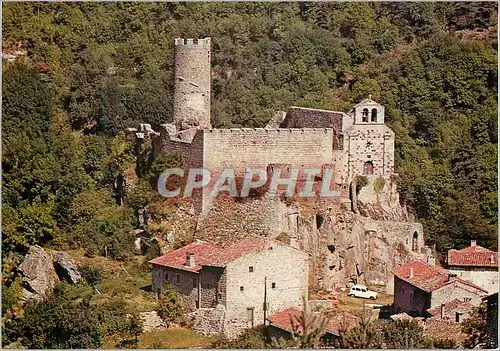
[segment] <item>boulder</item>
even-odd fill
[[[54,265],[57,273],[60,279],[64,279],[69,283],[75,284],[79,282],[82,277],[72,257],[68,253],[60,251],[62,252],[56,252],[54,256]]]
[[[19,269],[23,276],[22,281],[23,290],[22,291],[24,300],[32,299],[41,300],[50,295],[58,279],[56,275],[51,256],[45,250],[38,246],[31,246],[23,261],[19,267]]]

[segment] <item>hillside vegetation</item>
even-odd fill
[[[470,239],[477,239],[480,245],[496,250],[497,242],[497,3],[122,3],[7,3],[3,4],[3,48],[5,52],[26,48],[28,56],[3,65],[2,144],[2,238],[4,286],[7,292],[16,275],[10,273],[31,244],[68,249],[84,248],[89,256],[106,254],[113,259],[126,260],[133,254],[132,228],[137,224],[137,210],[147,204],[153,190],[147,184],[156,165],[146,165],[133,192],[125,195],[126,207],[116,183],[134,163],[133,147],[124,140],[124,129],[139,122],[157,125],[171,121],[173,45],[174,37],[213,37],[212,120],[214,127],[263,127],[276,110],[285,110],[291,105],[346,111],[369,94],[386,107],[387,121],[396,134],[396,163],[403,200],[424,224],[428,241],[443,255],[448,249],[465,247]]]

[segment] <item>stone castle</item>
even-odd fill
[[[210,38],[200,39],[187,39],[175,38],[173,123],[163,125],[159,133],[152,131],[149,125],[142,125],[138,137],[153,136],[154,154],[164,152],[181,154],[186,168],[206,168],[214,175],[226,168],[234,168],[236,175],[243,174],[246,168],[267,168],[277,166],[283,169],[298,168],[316,168],[323,169],[327,167],[334,169],[334,181],[346,201],[349,199],[348,187],[358,174],[373,177],[390,178],[394,171],[394,132],[385,125],[385,108],[369,98],[360,102],[347,113],[334,111],[297,107],[291,107],[288,112],[277,112],[265,128],[212,129],[210,119],[211,69],[211,51]],[[210,203],[203,198],[201,211],[206,214]]]
[[[177,222],[172,236],[179,235],[181,228],[189,228],[190,237],[214,242],[231,241],[250,235],[284,237],[293,246],[310,254],[309,286],[318,289],[334,289],[360,279],[368,283],[379,284],[391,291],[391,269],[415,258],[433,262],[431,250],[425,246],[422,224],[414,221],[401,204],[393,177],[395,163],[394,150],[395,134],[385,123],[385,108],[369,97],[356,105],[348,112],[341,112],[291,106],[287,112],[278,111],[264,128],[213,129],[210,120],[211,70],[211,39],[188,39],[176,38],[175,42],[173,122],[161,125],[161,130],[156,132],[147,123],[127,130],[134,133],[139,144],[151,145],[154,158],[163,153],[174,153],[181,156],[185,168],[205,168],[215,175],[225,168],[233,168],[236,174],[242,175],[246,168],[280,168],[282,177],[292,168],[333,169],[335,187],[341,194],[340,198],[285,201],[265,197],[251,198],[246,201],[216,201],[207,194],[208,189],[204,188],[199,198],[193,200],[194,210],[192,216],[174,214],[169,221]],[[369,183],[359,191],[356,187],[357,176],[365,176]]]

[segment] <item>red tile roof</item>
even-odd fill
[[[188,271],[197,272],[206,264],[213,261],[215,256],[222,250],[222,248],[212,243],[204,242],[198,241],[200,242],[195,242],[176,250],[169,252],[166,254],[149,261],[150,263],[154,264]],[[187,253],[194,253],[195,266],[191,268],[186,266],[187,258]]]
[[[444,286],[458,282],[482,291],[486,293],[486,290],[472,283],[457,277],[453,280],[448,279],[449,272],[441,267],[440,267],[429,264],[421,260],[416,260],[392,270],[393,274],[400,279],[405,281],[427,292],[431,292]],[[409,277],[410,268],[413,268],[413,278]]]
[[[447,262],[448,266],[459,266],[482,267],[498,267],[498,253],[482,247],[478,245],[474,245],[465,248],[461,250],[452,249],[448,251],[448,260]]]
[[[214,257],[214,259],[207,265],[224,267],[229,263],[237,259],[246,255],[259,252],[264,250],[271,246],[274,241],[268,238],[260,237],[247,237],[233,244],[226,247]]]
[[[195,272],[198,272],[204,266],[211,266],[224,267],[229,263],[243,256],[264,250],[273,245],[280,245],[272,239],[260,237],[248,237],[228,246],[224,247],[212,243],[204,242],[196,242],[176,250],[167,253],[148,262],[158,265]],[[191,268],[186,266],[186,258],[188,253],[194,253],[195,267]]]
[[[268,317],[268,320],[271,326],[287,331],[291,333],[293,331],[292,324],[293,322],[299,332],[302,332],[302,327],[297,323],[296,318],[301,315],[302,311],[297,308],[293,307]],[[330,317],[324,332],[338,335],[341,330],[347,330],[357,325],[359,318],[345,311],[344,312],[340,312]]]
[[[474,306],[470,303],[458,299],[454,299],[444,305],[445,312],[445,316],[451,316],[449,315],[455,316],[456,312],[466,313],[471,311]],[[440,315],[441,311],[441,307],[440,305],[433,308],[427,310],[430,314],[439,319],[442,317]]]
[[[459,344],[463,344],[467,336],[466,334],[462,333],[461,324],[453,321],[445,320],[434,318],[430,318],[425,320],[423,324],[424,330],[424,334],[432,337],[436,339],[449,339],[453,340]]]

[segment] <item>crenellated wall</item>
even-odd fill
[[[267,167],[270,163],[290,164],[295,167],[306,168],[320,167],[321,165],[331,163],[332,159],[332,144],[333,130],[329,128],[311,128],[295,129],[289,128],[283,129],[243,128],[241,129],[213,129],[204,132],[204,148],[205,152],[204,163],[205,167],[210,170],[217,170],[229,167],[242,172],[248,167],[259,168]]]

